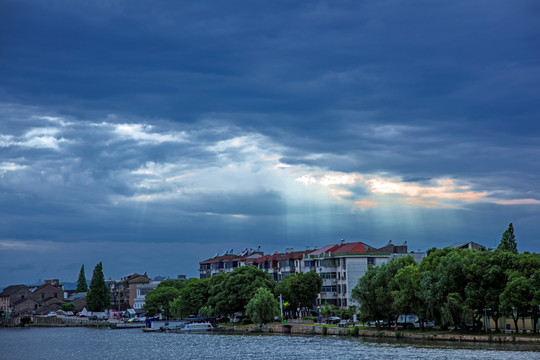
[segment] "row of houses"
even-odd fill
[[[65,295],[63,288],[58,279],[52,279],[50,280],[45,280],[43,284],[39,286],[13,285],[6,287],[0,294],[0,312],[5,314],[16,313],[16,314],[34,312],[46,313],[53,309],[58,309],[65,300]]]
[[[323,280],[322,288],[316,300],[316,306],[325,303],[334,305],[339,308],[344,308],[351,304],[351,292],[358,281],[367,271],[369,267],[382,264],[393,258],[410,255],[419,263],[426,254],[422,252],[408,252],[407,244],[395,245],[391,241],[383,247],[377,248],[361,242],[347,242],[341,239],[340,243],[327,245],[321,248],[307,249],[303,251],[294,251],[290,249],[282,253],[265,254],[258,249],[247,249],[235,255],[231,249],[222,255],[217,254],[212,258],[199,262],[199,272],[201,280],[223,272],[228,273],[241,266],[253,265],[270,274],[276,282],[290,274],[313,271],[320,275]]]
[[[57,278],[50,280],[45,280],[43,285],[37,286],[29,286],[21,284],[8,286],[0,293],[0,314],[7,316],[25,314],[46,314],[52,311],[56,311],[61,308],[63,303],[73,303],[75,306],[75,311],[79,312],[86,307],[86,292],[76,293],[75,290],[65,290]],[[161,281],[169,278],[161,277],[156,277],[153,281],[145,274],[132,273],[118,280],[105,280],[108,287],[111,301],[111,309],[115,311],[124,311],[128,309],[134,309],[141,312],[145,301],[145,297],[150,291],[154,290]],[[186,275],[179,275],[178,279],[186,280]]]

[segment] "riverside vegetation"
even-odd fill
[[[505,232],[497,249],[484,251],[464,249],[430,249],[419,265],[409,256],[394,259],[382,265],[371,267],[352,290],[352,298],[360,304],[358,315],[361,321],[374,321],[378,325],[395,323],[399,314],[417,314],[421,323],[433,319],[441,329],[458,328],[462,331],[477,331],[482,328],[482,315],[490,315],[498,327],[498,319],[504,316],[512,316],[517,331],[519,317],[530,316],[533,321],[535,333],[538,326],[538,306],[540,302],[540,256],[535,253],[518,253],[512,223]],[[184,318],[191,315],[208,316],[228,316],[244,312],[249,318],[245,322],[254,321],[261,324],[271,322],[279,312],[277,299],[282,293],[285,313],[293,318],[298,315],[294,309],[310,309],[322,287],[322,280],[318,274],[311,272],[288,275],[276,284],[268,274],[254,266],[237,267],[231,274],[222,273],[207,279],[190,279],[186,281],[166,280],[159,284],[158,288],[147,295],[144,308],[150,316],[159,313],[167,317]],[[332,305],[324,304],[321,309],[324,316],[337,315],[348,319],[357,313],[356,307],[351,306],[347,309],[336,310]]]

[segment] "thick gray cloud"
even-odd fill
[[[222,251],[260,245],[267,251],[327,244],[341,238],[364,241],[374,246],[383,245],[390,239],[423,249],[469,239],[494,247],[509,222],[515,225],[520,249],[538,251],[540,148],[538,46],[540,8],[533,1],[456,1],[446,4],[417,1],[404,3],[392,1],[273,2],[265,4],[241,1],[152,4],[143,1],[109,2],[91,1],[73,2],[58,0],[40,4],[32,1],[4,1],[0,6],[0,271],[0,285],[33,281],[37,275],[74,280],[81,262],[89,267],[102,260],[111,277],[140,272],[196,275],[197,261]],[[38,259],[55,253],[63,259],[57,267]],[[124,248],[134,249],[132,257],[118,256]]]

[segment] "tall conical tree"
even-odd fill
[[[506,231],[503,233],[501,241],[498,246],[497,249],[499,250],[503,250],[511,252],[517,254],[518,252],[517,247],[517,243],[514,234],[514,230],[513,225],[514,224],[510,223]]]
[[[76,293],[87,292],[88,292],[88,287],[85,275],[85,272],[84,265],[82,265],[77,283]]]
[[[100,262],[95,267],[90,285],[90,289],[86,299],[87,304],[90,311],[103,311],[110,308],[110,299],[109,290],[105,282],[103,271],[102,263]]]

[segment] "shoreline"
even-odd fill
[[[540,334],[525,336],[522,334],[506,334],[502,333],[480,334],[451,333],[417,332],[405,330],[388,330],[366,329],[359,326],[349,327],[339,327],[323,325],[305,324],[275,324],[258,325],[229,325],[223,326],[221,331],[215,333],[242,334],[280,334],[303,335],[326,335],[348,337],[358,337],[381,338],[403,339],[425,341],[481,342],[487,343],[540,344]],[[135,329],[138,327],[117,327],[115,323],[93,321],[62,323],[54,321],[43,321],[43,322],[25,325],[24,327],[46,328],[47,327],[87,327],[94,328],[98,327],[116,329],[119,331],[125,329]],[[22,326],[4,326],[0,328],[19,328]]]
[[[513,343],[540,344],[540,335],[522,336],[519,334],[505,334],[501,333],[485,334],[469,334],[459,333],[451,334],[447,333],[419,332],[413,332],[405,330],[400,330],[396,331],[390,330],[362,329],[358,326],[352,327],[331,327],[323,325],[289,324],[268,324],[261,326],[249,325],[225,326],[223,331],[233,333],[268,333],[285,334],[308,335],[325,335],[359,337],[382,338],[407,339],[425,341],[483,342],[488,343]]]

